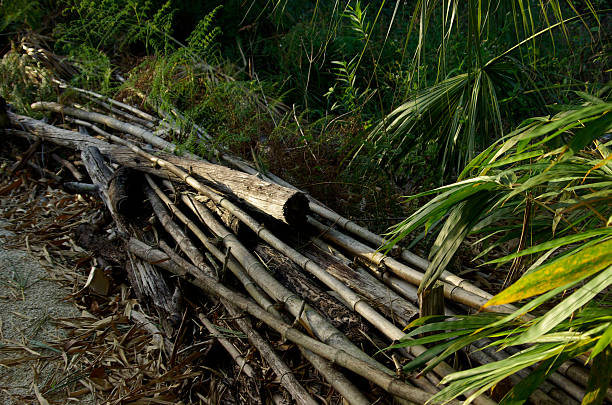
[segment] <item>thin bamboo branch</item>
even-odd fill
[[[111,104],[121,108],[134,114],[145,120],[152,122],[155,122],[159,119],[130,105],[117,101],[113,99],[92,91],[79,88],[69,85],[63,81],[57,80],[53,80],[60,88],[73,90],[77,92],[85,95],[93,99],[103,100]]]
[[[254,378],[256,374],[251,366],[244,358],[231,342],[222,335],[216,328],[206,317],[203,313],[199,313],[198,316],[199,319],[213,337],[219,342],[232,358],[241,370],[244,371],[247,376],[251,378]]]
[[[192,243],[190,239],[178,226],[167,213],[166,209],[156,193],[161,191],[149,176],[145,174],[149,187],[145,187],[145,193],[155,213],[163,227],[173,238],[184,253],[188,256],[195,266],[208,276],[215,277],[213,270],[207,264],[203,255],[196,246]],[[191,231],[201,232],[198,228],[190,227]],[[173,212],[176,216],[178,212]],[[179,211],[178,215],[183,215]],[[205,238],[204,234],[200,235]]]
[[[302,333],[268,313],[252,301],[220,284],[210,277],[205,276],[189,281],[198,287],[203,289],[208,293],[227,300],[240,309],[250,314],[278,332],[285,338],[305,348],[338,365],[356,373],[374,383],[393,395],[421,404],[427,402],[431,395],[424,391],[401,382],[385,372],[358,358],[353,356],[338,348],[318,341]],[[128,244],[128,249],[135,254],[146,260],[154,249],[143,243],[132,238]],[[188,274],[187,270],[181,268],[170,260],[155,263],[157,265],[175,274],[183,277]],[[459,401],[450,401],[449,403],[459,405]],[[158,254],[163,252],[157,250]]]
[[[51,155],[52,158],[66,168],[78,182],[82,182],[85,176],[81,173],[79,171],[72,163],[67,160],[62,158],[53,152]]]
[[[280,380],[280,384],[287,390],[298,404],[311,405],[317,405],[317,403],[303,387],[289,368],[280,358],[263,338],[252,327],[247,319],[240,317],[240,312],[234,308],[232,304],[226,300],[221,300],[231,316],[235,317],[235,321],[239,328],[246,334],[249,341],[259,352]]]

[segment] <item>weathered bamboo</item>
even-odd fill
[[[308,223],[321,232],[323,237],[343,248],[355,255],[371,262],[379,266],[384,266],[400,277],[413,284],[419,285],[424,276],[424,274],[399,262],[391,257],[386,256],[372,248],[345,235],[332,228],[321,223],[308,215],[307,219]],[[467,291],[454,285],[444,282],[444,292],[447,299],[464,304],[476,309],[481,309],[488,299]],[[484,308],[487,312],[492,312],[509,313],[513,312],[512,306],[507,305]]]
[[[205,274],[211,277],[216,277],[213,271],[207,264],[203,255],[190,239],[171,218],[156,193],[159,189],[148,175],[146,178],[150,187],[145,187],[145,193],[155,213],[163,227],[172,237],[183,252],[188,256],[195,266],[201,270]],[[198,228],[196,231],[201,232]],[[153,187],[156,189],[154,192]]]
[[[334,224],[357,236],[379,248],[387,244],[388,240],[378,235],[338,214],[319,203],[311,201],[309,207],[312,212],[330,221]],[[488,299],[492,298],[492,295],[474,285],[468,281],[453,274],[445,270],[440,277],[441,280],[462,288],[467,291]],[[407,264],[415,267],[425,272],[431,263],[425,259],[403,248],[397,247],[401,257]]]
[[[301,268],[277,251],[267,245],[260,243],[253,249],[255,253],[272,273],[272,275],[286,287],[300,296],[320,313],[327,317],[334,326],[342,332],[354,343],[358,344],[363,342],[364,334],[369,334],[368,326],[364,323],[359,315],[352,311],[328,293],[304,273]]]
[[[344,283],[356,292],[367,298],[379,308],[384,308],[386,315],[401,324],[406,325],[418,314],[417,308],[412,304],[402,298],[379,281],[366,271],[359,268],[353,268],[335,259],[317,246],[307,246],[303,248],[304,255],[316,261],[320,265],[329,273]]]
[[[199,176],[217,187],[221,187],[221,191],[230,193],[243,200],[255,208],[277,219],[287,223],[303,223],[308,201],[301,193],[270,183],[263,181],[256,177],[190,157],[181,158],[173,155],[161,153],[160,157],[177,167]],[[155,170],[155,162],[151,161],[148,165],[139,156],[135,155],[135,150],[116,146],[95,138],[72,131],[64,130],[31,118],[9,113],[11,120],[17,125],[21,125],[36,135],[52,142],[74,149],[81,150],[88,146],[96,146],[105,154],[121,165],[162,176],[159,170]],[[93,129],[112,140],[126,146],[131,144],[120,138],[107,133],[92,125]],[[89,112],[65,107],[79,112],[89,114]],[[183,180],[179,175],[176,179]]]
[[[222,300],[223,303],[230,315],[235,318],[235,322],[245,335],[246,334],[249,341],[259,352],[262,357],[272,369],[279,379],[280,383],[291,395],[297,404],[312,405],[318,404],[302,386],[289,368],[280,358],[269,345],[252,327],[248,321],[240,316],[240,312],[234,308],[232,304],[226,300]]]
[[[241,370],[250,378],[254,378],[256,374],[251,366],[244,358],[231,342],[222,335],[216,328],[206,317],[203,313],[199,313],[198,318],[210,333],[222,346],[228,353]]]
[[[339,393],[353,405],[366,405],[370,403],[356,387],[341,373],[333,368],[328,361],[313,353],[301,347],[299,347],[303,355],[334,388]],[[237,277],[254,300],[264,309],[275,316],[279,319],[283,319],[276,309],[274,305],[246,273],[244,269],[232,257],[228,261],[228,267]],[[185,268],[194,267],[189,263],[173,252],[171,248],[162,240],[159,245],[169,257],[178,264]],[[220,260],[224,259],[222,252],[209,242],[206,247]],[[163,257],[154,257],[153,262],[162,261],[168,259]],[[191,274],[196,273],[192,269]]]
[[[175,145],[160,138],[151,132],[134,124],[126,123],[111,117],[101,114],[67,106],[52,102],[36,102],[31,105],[31,108],[36,111],[46,110],[68,115],[84,120],[96,122],[102,124],[119,131],[128,133],[141,139],[160,149],[173,153],[176,149]]]
[[[366,405],[370,403],[357,388],[341,373],[333,368],[328,361],[313,353],[299,346],[301,351],[304,356],[333,387],[338,392],[353,405]],[[283,319],[275,306],[246,273],[239,263],[232,258],[228,259],[228,267],[236,276],[243,285],[251,297],[264,309],[275,316],[279,319]],[[184,268],[192,268],[190,274],[197,274],[197,268],[173,252],[171,248],[162,240],[159,245],[168,256],[151,256],[151,262],[160,262],[170,258],[180,266]],[[218,260],[224,260],[223,253],[209,242],[206,246]],[[153,251],[152,254],[159,251]]]
[[[92,91],[79,88],[72,86],[62,81],[58,80],[53,80],[60,88],[73,90],[79,93],[83,94],[87,96],[91,99],[103,100],[111,104],[121,108],[134,114],[147,121],[156,122],[157,118],[132,106],[118,101],[100,94]]]
[[[121,142],[131,150],[177,176],[183,181],[229,211],[250,227],[263,239],[295,261],[329,286],[336,286],[343,299],[351,304],[352,308],[361,314],[376,327],[394,340],[400,339],[404,334],[400,330],[374,310],[351,290],[327,273],[318,265],[289,247],[225,197],[219,195],[213,190],[201,183],[196,179],[172,163],[150,154],[125,140]],[[444,375],[452,373],[452,368],[442,363],[436,367],[444,370]],[[478,400],[484,403],[491,401],[482,395]],[[264,282],[262,286],[264,290],[266,286]],[[296,309],[295,317],[300,309]],[[412,349],[421,352],[419,348]],[[368,360],[373,361],[372,359],[366,356]],[[244,267],[249,271],[249,266]]]
[[[283,303],[292,315],[300,318],[303,324],[310,330],[322,341],[341,348],[381,369],[385,368],[360,350],[322,316],[308,305],[303,303],[303,299],[290,291],[273,278],[254,255],[244,247],[236,237],[217,221],[207,208],[191,197],[183,194],[182,197],[183,201],[215,235],[219,237],[227,248],[231,250],[232,254],[247,272],[250,277],[270,296]]]
[[[429,400],[430,394],[422,390],[406,385],[387,373],[358,358],[351,355],[342,350],[314,339],[302,333],[268,313],[252,301],[220,284],[210,277],[205,276],[201,278],[190,280],[193,284],[210,294],[227,300],[237,307],[253,316],[275,330],[287,339],[338,365],[358,374],[384,389],[391,394],[417,403],[423,404]],[[128,244],[128,249],[146,260],[148,253],[155,249],[132,238]],[[183,278],[187,274],[187,270],[181,268],[171,261],[163,261],[155,264]],[[449,403],[459,405],[459,401],[450,401]]]

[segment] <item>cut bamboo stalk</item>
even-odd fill
[[[320,313],[327,317],[334,326],[342,332],[354,343],[358,345],[363,342],[364,334],[369,334],[368,326],[364,322],[361,317],[331,295],[304,273],[301,268],[279,252],[267,245],[260,243],[254,248],[254,252],[271,272],[274,277],[286,287],[300,296]]]
[[[148,199],[157,217],[164,228],[176,242],[181,249],[190,259],[193,263],[202,273],[212,277],[216,277],[213,271],[207,264],[204,257],[196,246],[191,241],[187,235],[181,230],[168,214],[161,201],[150,187],[146,187],[145,192]]]
[[[335,291],[339,293],[343,299],[351,304],[352,308],[361,314],[376,327],[394,340],[400,339],[404,335],[400,330],[374,310],[351,290],[327,273],[319,266],[296,251],[281,241],[251,217],[226,198],[217,194],[214,190],[202,184],[196,179],[172,163],[150,154],[127,141],[121,141],[130,149],[180,178],[189,185],[229,211],[255,231],[257,235],[299,264],[333,289],[332,285],[336,287]],[[249,265],[243,265],[247,271],[264,290],[269,286],[258,281],[251,273],[250,262]],[[440,364],[436,368],[445,370],[445,375],[454,372],[448,365]],[[293,305],[290,307],[294,312],[295,317],[300,310],[295,308],[298,303],[292,300]],[[482,396],[477,399],[483,403],[491,403],[488,398]],[[357,355],[365,355],[358,348]],[[375,361],[366,355],[366,361]],[[349,342],[349,347],[355,347]],[[200,204],[204,211],[207,210]],[[223,233],[229,233],[225,229]],[[225,244],[227,238],[223,238]],[[250,254],[247,250],[244,254]],[[196,201],[192,200],[195,206]],[[230,237],[235,238],[231,233]],[[281,301],[285,301],[275,297]],[[345,339],[347,338],[340,334]]]
[[[302,333],[265,311],[254,302],[231,290],[210,277],[205,276],[189,281],[210,294],[227,300],[240,309],[247,312],[279,333],[285,338],[340,366],[358,374],[384,389],[391,394],[421,404],[427,402],[431,395],[425,391],[409,386],[383,371],[362,360],[347,353],[343,350],[316,340]],[[133,253],[146,260],[150,253],[155,250],[149,246],[132,238],[128,244],[128,249]],[[172,273],[182,277],[188,274],[187,270],[180,267],[170,260],[155,263],[157,265]],[[459,405],[459,401],[450,401],[451,404]]]
[[[366,270],[352,267],[335,259],[317,246],[305,246],[303,249],[305,255],[318,263],[329,273],[344,283],[356,292],[374,303],[379,308],[385,308],[386,315],[396,321],[403,325],[408,324],[418,313],[418,309],[412,304],[405,300],[371,275]]]
[[[246,334],[249,341],[259,352],[262,357],[272,369],[280,381],[280,383],[291,395],[297,404],[310,405],[317,405],[317,403],[300,383],[289,368],[280,358],[269,345],[252,327],[248,321],[240,316],[240,312],[233,307],[227,300],[222,300],[229,314],[235,318],[235,322],[245,335]]]
[[[125,132],[144,140],[154,146],[172,153],[177,149],[175,145],[160,138],[151,132],[133,124],[123,122],[114,118],[101,114],[67,106],[52,102],[35,102],[30,107],[35,111],[39,111],[46,110],[68,115],[88,121],[92,121],[101,124],[105,125],[118,131]]]
[[[334,224],[372,244],[378,248],[387,245],[389,241],[378,235],[338,214],[319,203],[310,201],[309,207],[312,212],[328,220]],[[468,281],[453,274],[445,270],[440,277],[442,280],[487,299],[492,298],[492,295],[474,285]],[[400,256],[407,264],[415,267],[425,272],[429,266],[430,262],[411,252],[409,250],[397,247],[400,251]]]
[[[370,403],[356,387],[341,373],[333,368],[328,361],[313,353],[299,346],[298,346],[304,356],[334,388],[338,392],[353,405],[366,405]],[[244,269],[235,260],[230,258],[228,262],[228,267],[237,277],[254,300],[264,309],[275,316],[279,319],[283,319],[276,309],[274,305],[246,273]],[[167,260],[168,257],[184,268],[195,267],[173,252],[171,248],[162,240],[159,245],[168,256],[166,257],[160,256],[152,259],[156,262]],[[218,260],[224,260],[223,253],[210,243],[206,246]],[[190,274],[196,274],[197,270],[191,269]]]
[[[366,405],[370,403],[356,387],[341,373],[333,368],[328,361],[313,353],[299,346],[298,346],[303,355],[334,388],[339,393],[353,405]],[[267,296],[252,280],[234,259],[228,260],[228,267],[237,277],[254,300],[263,308],[268,312],[274,315],[279,319],[283,319]],[[162,240],[159,245],[167,255],[174,261],[183,267],[187,268],[192,265],[173,252],[171,248]],[[223,254],[212,245],[206,247],[212,248],[211,253],[216,256],[218,260],[223,260]],[[158,257],[154,261],[164,260],[164,257]]]
[[[236,237],[218,222],[205,206],[189,196],[182,194],[183,201],[215,235],[219,237],[227,248],[231,249],[232,255],[237,259],[248,274],[268,295],[285,304],[290,313],[295,317],[299,316],[304,325],[316,335],[322,341],[344,349],[357,357],[369,362],[374,366],[389,371],[384,367],[361,351],[327,320],[314,310],[308,304],[304,304],[303,299],[290,291],[273,278],[255,256],[248,251]]]
[[[73,90],[77,92],[88,96],[94,99],[103,100],[111,104],[121,108],[134,114],[147,121],[156,122],[158,119],[155,117],[132,106],[118,101],[100,94],[92,91],[79,88],[72,86],[62,81],[53,79],[55,80],[52,81],[59,85],[60,88]]]
[[[321,232],[323,237],[355,255],[371,262],[378,266],[384,266],[389,269],[395,274],[404,279],[412,284],[419,285],[424,276],[424,274],[388,256],[386,256],[372,248],[345,235],[323,224],[311,217],[307,216],[308,223]],[[488,300],[478,295],[474,294],[454,285],[444,282],[444,292],[447,299],[464,304],[473,308],[480,310]],[[489,312],[510,313],[514,311],[509,305],[486,307],[484,310]]]
[[[203,313],[199,313],[198,318],[206,328],[213,337],[219,342],[232,358],[241,370],[250,378],[254,378],[256,374],[253,369],[244,358],[231,342],[222,335],[212,323],[206,317]]]

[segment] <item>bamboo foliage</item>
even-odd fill
[[[481,392],[510,374],[538,362],[543,364],[509,392],[504,401],[523,401],[537,385],[569,359],[586,354],[593,360],[610,341],[605,331],[609,328],[609,313],[596,296],[611,284],[610,238],[609,219],[612,214],[609,187],[612,183],[609,146],[600,141],[601,136],[612,128],[612,103],[601,102],[566,111],[551,118],[532,120],[486,150],[468,165],[459,182],[431,191],[440,194],[394,229],[394,242],[422,224],[442,218],[449,212],[432,250],[432,262],[421,285],[425,288],[437,279],[449,259],[469,233],[479,233],[489,246],[483,250],[482,257],[508,241],[519,240],[516,252],[489,261],[490,264],[511,264],[510,270],[523,269],[525,275],[486,303],[485,307],[513,302],[522,299],[531,299],[510,315],[496,315],[480,326],[475,324],[487,318],[482,313],[452,323],[444,322],[444,330],[452,330],[459,337],[438,356],[438,360],[478,339],[490,336],[503,337],[493,344],[503,347],[533,344],[506,359],[446,378],[450,385],[434,398],[441,400],[451,398],[467,389],[476,389]],[[574,291],[544,315],[525,319],[524,315],[569,289]],[[566,147],[557,147],[556,138],[566,135],[570,139]],[[421,326],[415,330],[436,330],[435,324]],[[522,243],[525,232],[529,232],[529,242]],[[498,237],[500,222],[505,231]],[[591,378],[596,378],[598,370],[592,370]],[[534,210],[528,217],[523,214],[529,210]],[[603,318],[593,315],[602,311]]]

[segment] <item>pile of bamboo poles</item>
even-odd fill
[[[317,403],[261,334],[254,329],[248,319],[237,316],[243,311],[298,346],[303,357],[352,405],[372,402],[366,388],[356,386],[343,370],[359,375],[406,403],[425,403],[439,388],[441,378],[455,371],[448,363],[440,363],[432,372],[419,378],[401,374],[401,363],[425,352],[426,347],[416,345],[396,352],[388,359],[376,360],[358,344],[364,333],[384,338],[387,345],[404,338],[403,327],[420,314],[417,288],[429,262],[408,251],[397,248],[386,255],[377,250],[386,240],[327,208],[306,193],[268,173],[260,173],[243,161],[220,150],[214,151],[219,161],[211,163],[191,154],[175,155],[176,146],[164,138],[181,130],[172,122],[92,92],[75,89],[86,98],[95,101],[96,111],[46,102],[33,103],[32,110],[57,113],[78,132],[64,129],[24,116],[8,113],[14,128],[4,131],[8,134],[51,143],[78,151],[92,183],[70,182],[72,190],[97,193],[109,210],[130,257],[129,278],[137,294],[171,319],[180,318],[172,274],[181,277],[203,291],[210,302],[221,304],[264,358],[297,403]],[[581,402],[589,370],[569,362],[536,391],[530,400],[535,403],[577,404]],[[441,280],[447,314],[479,310],[492,295],[456,275],[444,271]],[[194,315],[225,346],[248,375],[253,373],[247,361],[232,351],[231,343],[216,334],[214,324],[202,313]],[[483,364],[510,354],[476,348],[468,354],[473,362]],[[516,309],[509,305],[485,309],[506,314]],[[478,404],[493,404],[484,394],[473,401]],[[210,138],[200,127],[195,127],[203,141]],[[154,221],[143,221],[142,214],[148,214]],[[58,159],[68,170],[72,163]],[[512,384],[523,376],[515,375]]]

